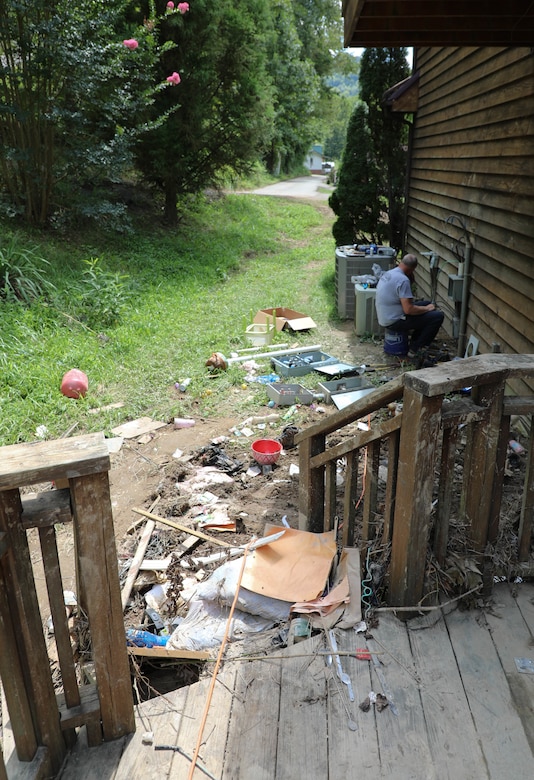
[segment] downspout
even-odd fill
[[[465,353],[467,316],[468,312],[468,301],[471,275],[470,272],[472,245],[466,234],[466,243],[464,257],[464,279],[462,287],[462,292],[460,316],[459,331],[458,346],[457,357],[463,357]]]

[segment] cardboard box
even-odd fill
[[[307,330],[317,327],[313,319],[305,314],[283,307],[274,308],[259,310],[256,314],[253,321],[255,323],[270,323],[274,322],[277,331],[285,330],[300,331]]]

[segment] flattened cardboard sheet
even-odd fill
[[[336,551],[335,531],[319,534],[292,529],[287,529],[281,538],[256,550],[248,557],[241,585],[256,593],[291,602],[309,601],[318,597],[324,590]],[[279,532],[281,527],[267,524],[265,530],[264,536]]]

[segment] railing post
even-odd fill
[[[436,453],[439,441],[442,395],[428,397],[405,385],[403,404],[403,421],[400,439],[399,462],[392,545],[389,603],[396,606],[415,606],[422,598],[429,531]]]
[[[486,419],[472,424],[469,428],[469,433],[464,460],[464,476],[462,504],[465,508],[465,519],[470,528],[470,536],[474,547],[478,552],[483,552],[488,541],[489,522],[493,512],[498,510],[492,505],[495,498],[494,487],[497,475],[497,454],[503,409],[503,402],[505,381],[501,378],[499,382],[473,387],[472,397],[474,402],[490,410]]]
[[[312,532],[322,533],[324,529],[325,474],[324,466],[319,468],[310,468],[310,461],[312,457],[324,451],[326,438],[324,434],[318,434],[304,439],[299,444],[299,529]]]

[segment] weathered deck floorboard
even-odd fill
[[[222,780],[341,780],[356,776],[371,780],[393,777],[397,780],[474,780],[531,779],[534,763],[534,676],[517,672],[515,657],[534,658],[534,583],[512,586],[503,583],[496,586],[492,608],[462,612],[456,609],[425,629],[401,622],[388,613],[382,613],[369,645],[380,653],[380,676],[372,663],[341,655],[343,669],[351,676],[355,702],[349,702],[346,689],[319,651],[325,648],[320,636],[280,652],[280,659],[248,662],[227,661],[215,686],[198,758],[209,774],[196,767],[193,778],[199,780],[209,776]],[[61,780],[135,780],[152,776],[162,780],[188,780],[191,763],[182,753],[156,750],[142,741],[143,732],[153,731],[155,744],[176,745],[193,756],[210,681],[207,676],[198,683],[137,707],[137,734],[88,750],[80,739],[60,774]],[[358,706],[371,691],[382,692],[384,683],[395,706],[365,713]],[[352,631],[337,632],[339,650],[354,650],[365,642]],[[357,723],[357,730],[349,730],[349,718]]]

